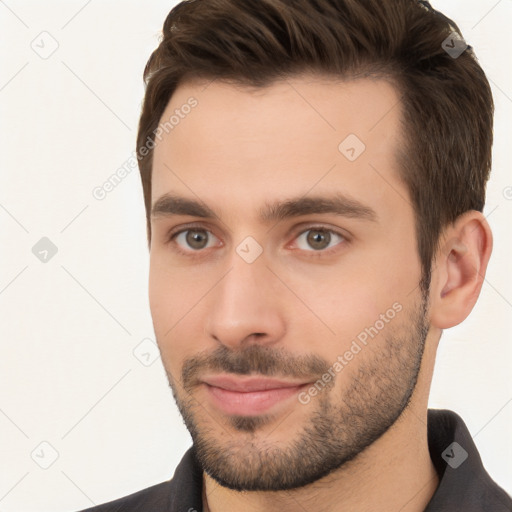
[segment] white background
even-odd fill
[[[0,383],[0,512],[47,511],[72,511],[101,503],[169,479],[191,441],[177,411],[159,359],[145,367],[132,353],[144,338],[154,339],[147,297],[148,258],[142,190],[137,169],[127,176],[102,202],[92,196],[93,188],[101,185],[132,155],[143,92],[142,73],[146,60],[157,45],[162,23],[175,2],[93,1],[44,2],[0,0],[0,31],[3,43],[0,50],[0,163],[1,173],[0,204],[1,237],[0,294],[1,332]],[[479,303],[468,320],[443,335],[429,405],[458,411],[468,425],[487,468],[493,478],[512,494],[512,353],[509,324],[512,317],[511,231],[512,202],[505,197],[512,183],[510,137],[512,113],[512,80],[510,63],[512,0],[439,0],[432,4],[456,21],[476,53],[491,82],[496,104],[494,163],[485,212],[495,236],[495,248]],[[48,237],[59,250],[46,264],[35,257],[31,248],[43,237]],[[43,60],[30,45],[51,48],[52,38],[59,44],[54,54]],[[59,458],[46,470],[39,467],[50,462],[54,449]]]

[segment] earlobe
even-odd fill
[[[433,270],[430,294],[431,306],[431,324],[441,329],[452,327],[463,321],[473,309],[481,290],[492,249],[492,233],[486,220],[481,213],[472,210],[459,217],[454,224],[448,227],[443,235],[442,242],[435,259],[435,266]]]

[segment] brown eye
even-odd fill
[[[297,245],[299,249],[311,252],[318,251],[324,251],[333,247],[346,240],[342,235],[332,230],[321,227],[322,228],[315,228],[313,227],[301,233],[297,238]]]
[[[329,232],[318,230],[310,230],[307,238],[307,242],[313,249],[318,250],[325,249],[330,244],[331,236]]]
[[[205,247],[205,244],[207,244],[208,238],[206,231],[198,230],[187,230],[185,239],[188,245],[192,248],[197,249],[201,249]]]
[[[209,235],[209,231],[202,229],[195,228],[195,229],[190,228],[190,229],[180,231],[172,236],[172,238],[179,247],[184,250],[193,251],[198,251],[206,248],[210,246],[209,243],[211,238]]]

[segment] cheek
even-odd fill
[[[201,311],[201,298],[206,292],[204,277],[202,284],[200,278],[196,280],[186,272],[175,269],[170,270],[169,266],[160,262],[156,257],[152,256],[150,265],[148,294],[151,313],[157,343],[166,369],[174,375],[181,369],[182,361],[196,354],[201,350],[200,341],[204,338],[203,325],[200,319]]]
[[[149,282],[148,294],[151,312],[155,326],[161,330],[166,326],[167,331],[179,318],[181,315],[185,314],[185,306],[193,299],[188,295],[193,295],[194,283],[191,283],[188,273],[172,265],[166,260],[164,251],[152,250],[150,257]]]
[[[162,358],[167,369],[170,370],[168,363],[175,359],[171,357],[174,345],[173,340],[176,339],[176,332],[179,325],[179,309],[178,311],[180,285],[168,277],[168,273],[163,265],[160,264],[152,254],[150,266],[148,294],[151,314],[157,342],[161,352]]]
[[[328,272],[320,278],[307,273],[305,278],[295,279],[295,288],[297,295],[305,298],[307,303],[314,312],[336,331],[341,327],[365,322],[379,314],[383,307],[387,307],[392,291],[396,292],[395,279],[389,272],[389,268],[380,269],[368,262],[363,262],[361,257],[359,262],[354,264],[341,263],[339,268],[331,267]]]
[[[150,265],[148,289],[148,293],[149,303],[155,329],[157,330],[157,336],[162,327],[162,323],[166,316],[166,312],[170,311],[169,306],[174,302],[173,289],[169,286],[161,267],[156,263],[153,254],[150,259]]]
[[[410,292],[416,287],[419,277],[419,270],[416,266],[416,262],[411,262],[410,266],[397,264],[391,259],[372,266],[369,261],[362,265],[355,265],[350,268],[350,272],[333,271],[328,280],[322,280],[320,286],[313,287],[311,283],[302,282],[301,286],[297,288],[297,293],[308,298],[309,307],[323,323],[318,326],[325,335],[321,337],[323,342],[315,347],[315,351],[323,352],[324,357],[334,359],[350,347],[351,342],[359,336],[364,341],[370,331],[375,336],[375,327],[379,331],[375,339],[381,339],[388,331],[389,326],[396,324],[395,319],[399,317],[399,313],[411,299]],[[302,323],[304,331],[319,338],[320,330],[312,331],[310,317],[295,318]],[[327,326],[329,330],[324,328],[323,324]]]

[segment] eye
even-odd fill
[[[330,249],[335,246],[346,240],[346,239],[342,234],[324,227],[311,227],[311,228],[301,233],[296,239],[298,248],[307,251],[326,251],[326,249]]]
[[[191,227],[169,234],[168,238],[168,242],[173,244],[177,252],[183,255],[198,256],[204,250],[218,245],[219,240],[210,230],[200,227]],[[300,250],[312,253],[319,253],[318,255],[331,252],[330,250],[344,242],[348,241],[346,237],[340,233],[322,226],[314,226],[302,232],[294,239],[294,245]]]
[[[169,238],[174,241],[183,252],[197,251],[204,250],[214,245],[209,243],[217,238],[208,230],[199,228],[190,228],[176,233]]]

